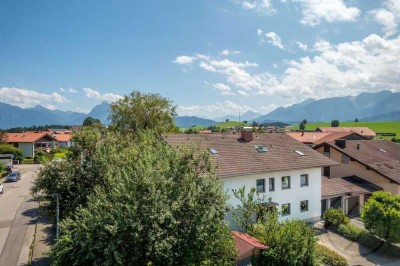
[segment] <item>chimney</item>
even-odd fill
[[[301,136],[304,136],[304,132],[303,130]]]
[[[241,139],[246,142],[254,141],[253,140],[253,134],[252,130],[248,130],[242,129],[241,132]]]
[[[357,144],[357,150],[361,149],[360,148],[360,144]]]
[[[347,148],[346,147],[346,139],[337,139],[336,141],[335,139],[335,144],[339,147],[343,149]]]

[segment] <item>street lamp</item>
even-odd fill
[[[56,197],[57,206],[56,209],[56,239],[58,242],[59,238],[59,194],[57,193],[53,193],[55,194],[51,194],[48,196]]]

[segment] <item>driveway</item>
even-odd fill
[[[30,244],[32,243],[37,209],[37,204],[32,199],[30,193],[30,189],[32,185],[33,177],[39,165],[17,165],[15,171],[19,171],[21,174],[21,180],[14,183],[4,183],[4,193],[0,195],[0,265],[6,266],[25,265],[28,261]]]
[[[350,265],[364,265],[362,266],[377,265],[396,266],[400,265],[400,259],[391,257],[385,255],[383,250],[380,249],[372,250],[361,245],[355,242],[350,241],[345,238],[340,236],[337,234],[329,231],[318,236],[318,243],[327,247],[335,251],[344,257],[345,257],[349,264]]]

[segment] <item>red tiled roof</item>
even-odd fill
[[[315,143],[322,138],[326,137],[327,136],[332,133],[326,132],[286,132],[286,134],[290,136],[300,142],[305,143]]]
[[[237,250],[239,254],[238,255],[239,258],[253,250],[256,249],[264,250],[269,248],[269,247],[257,239],[245,233],[237,232],[238,231],[233,231],[231,232],[235,239],[235,245]]]
[[[338,196],[348,194],[355,196],[361,194],[366,194],[374,192],[383,189],[371,183],[356,176],[344,177],[330,178],[323,176],[322,179],[322,188],[321,193],[323,198]]]
[[[328,142],[318,145],[316,148],[327,145],[350,157],[353,160],[357,161],[372,170],[399,184],[400,184],[400,145],[394,142],[387,140],[352,140],[350,141],[346,141],[346,148],[343,149],[335,144],[335,142]]]
[[[69,134],[55,134],[54,136],[57,141],[59,141],[66,142],[71,140],[72,136]]]
[[[221,177],[236,176],[240,176],[252,174],[267,173],[271,172],[329,166],[339,164],[332,160],[283,133],[266,133],[254,135],[253,141],[245,142],[240,139],[240,135],[234,134],[172,134],[163,136],[164,140],[173,147],[188,146],[198,149],[209,149],[214,148],[218,153],[211,155],[211,160],[216,164],[216,174]],[[256,147],[264,146],[268,150],[265,152],[259,152]],[[295,151],[303,152],[304,156],[302,156]]]
[[[28,143],[35,142],[39,140],[44,137],[46,137],[50,138],[54,140],[54,138],[46,132],[26,132],[24,133],[5,133],[5,141],[11,143]]]
[[[374,131],[367,127],[320,127],[316,129],[316,131],[327,132],[355,132],[360,135],[366,137],[375,137],[376,135]]]

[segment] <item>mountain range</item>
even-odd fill
[[[329,122],[335,119],[342,121],[353,121],[357,118],[360,121],[400,121],[400,93],[394,93],[390,91],[383,91],[375,93],[362,93],[357,96],[334,97],[319,100],[309,99],[297,104],[287,107],[280,107],[265,115],[250,111],[248,111],[241,116],[241,121],[272,122],[281,121],[279,122],[294,123],[305,119],[309,122]],[[38,105],[32,108],[23,108],[0,102],[0,128],[5,129],[16,127],[25,127],[45,125],[78,125],[82,123],[86,117],[90,116],[99,119],[104,124],[108,124],[108,115],[109,105],[107,102],[103,102],[93,108],[88,114],[76,112],[55,110],[50,110],[42,106]],[[175,123],[180,127],[189,127],[193,125],[200,126],[209,126],[214,125],[217,121],[238,120],[238,116],[233,115],[211,119],[207,119],[194,116],[176,116]]]

